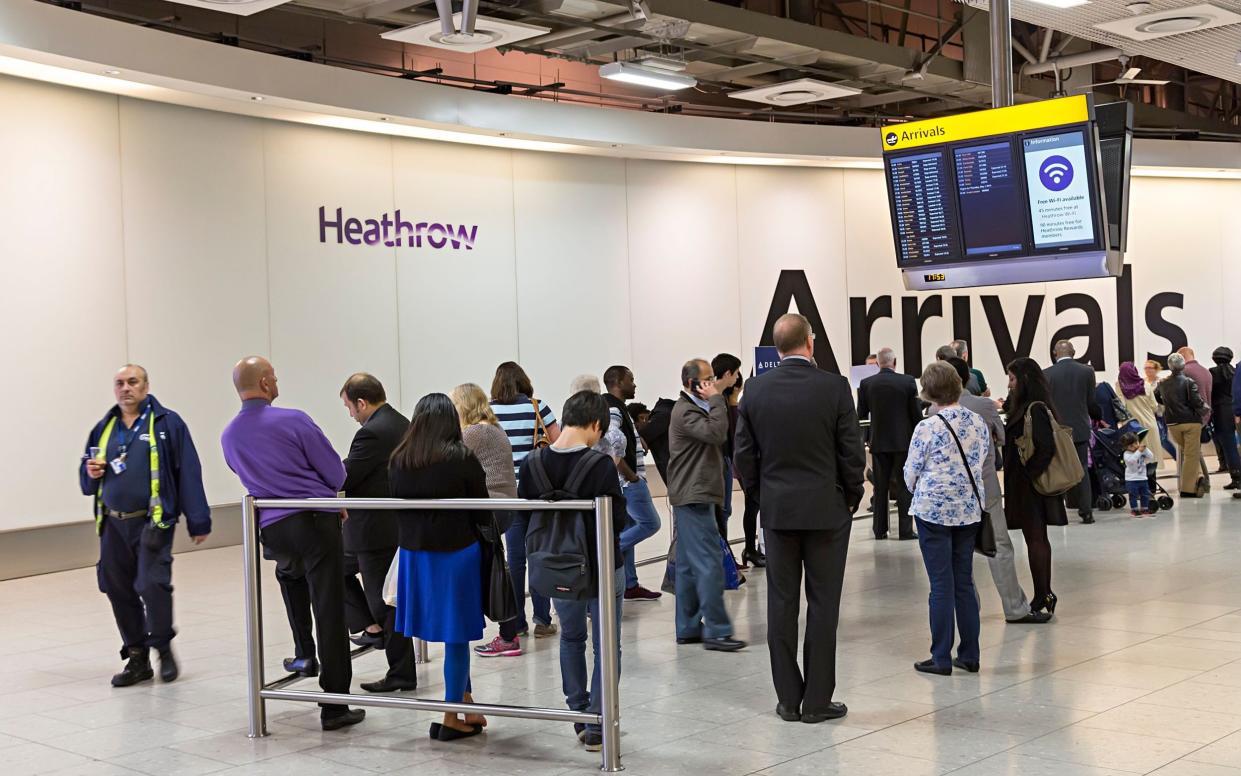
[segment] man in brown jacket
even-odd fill
[[[731,652],[744,648],[746,643],[733,638],[732,626],[723,603],[724,584],[720,538],[715,519],[715,508],[723,504],[723,448],[729,431],[728,410],[722,393],[736,378],[731,376],[716,380],[709,363],[702,359],[692,359],[681,368],[682,392],[672,411],[669,432],[668,494],[673,511],[676,539],[675,561],[676,633],[678,644],[701,644],[708,650]]]

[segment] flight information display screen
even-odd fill
[[[952,211],[951,182],[945,153],[940,151],[893,158],[890,162],[888,175],[893,201],[893,217],[900,237],[897,245],[898,259],[902,264],[917,264],[952,257],[957,251],[958,237],[955,215]]]
[[[1097,137],[1090,100],[1081,96],[893,125],[884,129],[884,157],[898,265],[909,272],[922,267],[994,267],[1003,280],[1004,266],[1013,266],[1027,258],[1053,261],[1060,257],[1079,257],[1108,250]],[[923,279],[930,283],[934,271]]]
[[[968,257],[992,257],[1023,251],[1026,230],[1024,218],[1013,218],[1012,214],[1021,212],[1023,207],[1022,184],[1011,141],[1004,141],[958,147],[953,151],[956,174],[956,186],[960,209],[964,253]]]

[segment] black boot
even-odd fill
[[[174,655],[170,647],[159,650],[160,676],[162,682],[167,683],[175,681],[179,675],[179,667]]]
[[[1241,490],[1241,471],[1233,471],[1231,474],[1231,482],[1223,487],[1224,490]]]
[[[139,648],[130,648],[128,653],[129,659],[124,669],[112,677],[111,682],[112,686],[120,688],[129,686],[152,679],[154,675],[150,662],[148,649],[144,647]]]

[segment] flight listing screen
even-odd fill
[[[958,254],[959,236],[950,187],[951,182],[946,153],[943,149],[888,159],[889,190],[892,198],[894,227],[896,234],[899,264],[924,264],[953,257]]]
[[[1006,140],[956,147],[953,152],[964,251],[966,257],[983,258],[1020,252],[1025,247],[1026,235],[1022,187],[1012,141]]]
[[[1036,250],[1059,249],[1096,243],[1095,203],[1092,197],[1085,134],[1079,130],[1022,138],[1027,187],[1034,246]]]

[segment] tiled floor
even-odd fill
[[[926,581],[916,543],[871,541],[865,523],[855,524],[840,625],[839,698],[851,707],[845,721],[812,726],[776,719],[765,644],[764,574],[726,598],[739,636],[753,643],[744,653],[725,655],[674,645],[672,600],[629,606],[623,623],[622,746],[627,773],[791,776],[836,773],[882,776],[1029,774],[1092,776],[1155,773],[1171,776],[1241,776],[1241,504],[1218,492],[1149,520],[1102,513],[1097,525],[1053,529],[1055,588],[1062,602],[1055,624],[1040,627],[1005,625],[985,563],[976,563],[984,609],[982,672],[942,678],[915,674],[910,663],[927,655]],[[432,743],[425,734],[430,714],[371,709],[362,726],[326,734],[317,729],[317,710],[304,704],[269,703],[270,738],[247,740],[239,548],[182,555],[175,564],[182,680],[114,691],[106,680],[118,668],[117,639],[106,600],[95,589],[92,569],[0,583],[0,776],[41,773],[169,776],[226,773],[258,776],[387,773],[439,776],[474,774],[584,774],[597,771],[599,756],[584,752],[565,724],[494,718],[485,736],[453,744]],[[556,642],[530,641],[525,657],[474,662],[474,693],[481,702],[560,706]],[[273,579],[264,576],[267,656],[273,673],[289,642]],[[435,648],[419,675],[426,697],[440,697],[441,665]],[[355,683],[380,675],[383,657],[371,653],[355,661]],[[655,587],[663,567],[647,566],[643,580]]]

